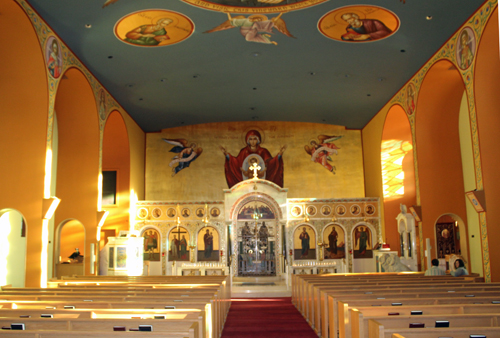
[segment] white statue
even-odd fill
[[[391,257],[389,259],[389,267],[387,271],[390,272],[396,272],[411,271],[411,269],[407,266],[400,262],[400,257],[396,255],[391,255]]]

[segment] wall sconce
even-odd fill
[[[337,220],[336,216],[334,214],[331,220],[332,222],[336,222]]]
[[[41,218],[48,220],[52,218],[61,200],[59,198],[52,196],[53,197],[45,198],[43,199],[42,208],[42,213],[43,217]]]
[[[309,222],[310,220],[308,214],[307,216],[307,212],[304,219],[305,222]]]

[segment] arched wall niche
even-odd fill
[[[420,89],[415,117],[416,139],[416,152],[419,170],[419,186],[422,211],[422,230],[423,238],[430,238],[432,243],[435,241],[434,222],[443,213],[454,213],[462,219],[466,219],[463,176],[459,134],[459,114],[463,93],[465,89],[460,73],[452,63],[447,60],[442,60],[435,63],[429,70],[424,78]],[[436,248],[432,248],[431,255],[433,259],[436,255]],[[422,270],[429,268],[422,266]]]
[[[45,158],[47,141],[48,93],[47,73],[41,46],[33,26],[23,10],[15,1],[1,1],[0,6],[1,19],[0,26],[1,31],[11,31],[14,26],[17,34],[1,34],[0,44],[5,47],[2,51],[2,61],[0,65],[0,72],[4,80],[0,81],[0,90],[2,94],[2,111],[0,127],[0,152],[2,156],[0,163],[0,185],[3,191],[9,191],[9,194],[0,194],[0,205],[18,210],[22,213],[30,228],[26,255],[29,262],[39,262],[42,232],[41,210],[42,206]],[[40,287],[41,269],[40,264],[27,264],[26,269],[26,286]],[[7,46],[18,46],[22,35],[22,48],[10,48]]]
[[[107,205],[103,202],[102,208],[110,212],[107,217],[102,230],[113,230],[117,233],[121,230],[129,230],[130,188],[130,147],[127,129],[123,117],[120,112],[115,110],[111,112],[106,121],[103,134],[102,157],[102,171],[116,171],[116,205]]]
[[[27,242],[26,237],[26,222],[23,216],[19,211],[11,209],[0,210],[0,232],[3,236],[0,236],[0,285],[11,285],[14,287],[24,287],[26,279],[26,272],[25,268],[26,264]]]
[[[435,230],[436,236],[434,244],[436,248],[437,252],[436,258],[441,259],[445,259],[448,254],[448,256],[455,255],[459,255],[463,257],[468,270],[470,270],[470,263],[468,259],[468,253],[467,236],[464,236],[466,232],[464,221],[456,215],[452,214],[442,214],[435,222]]]
[[[90,244],[96,242],[97,229],[96,214],[98,206],[99,147],[99,141],[100,137],[98,115],[95,99],[92,89],[87,79],[81,71],[75,68],[69,68],[62,76],[55,99],[55,110],[57,115],[58,135],[58,160],[56,184],[56,196],[60,198],[61,202],[55,214],[55,224],[59,224],[68,219],[78,219],[84,226],[87,234],[85,242],[85,274],[90,274]]]
[[[500,123],[500,115],[497,110],[500,105],[500,96],[498,90],[500,83],[500,72],[498,26],[498,9],[495,9],[486,25],[481,37],[476,56],[474,79],[474,92],[476,105],[477,127],[480,151],[483,187],[478,186],[478,190],[484,190],[486,199],[487,211],[480,216],[483,230],[487,230],[487,239],[491,240],[500,237],[500,229],[497,224],[500,217],[500,209],[496,207],[500,201],[500,173],[498,169],[500,165],[500,159],[497,148],[500,141],[498,130]],[[500,246],[490,245],[483,240],[482,245],[482,251],[485,255],[489,255],[491,271],[491,281],[496,282],[500,281]],[[474,233],[475,237],[483,235]],[[484,226],[485,219],[488,227]],[[481,250],[478,244],[477,250]]]
[[[59,244],[56,250],[58,250],[57,260],[59,261],[59,257],[61,258],[60,262],[66,262],[69,260],[69,256],[78,248],[81,255],[86,256],[87,254],[85,251],[85,229],[83,225],[77,220],[70,220],[65,222],[59,226],[57,234],[59,238],[56,242]]]
[[[391,249],[400,251],[398,226],[396,218],[400,211],[400,203],[409,206],[416,204],[416,198],[415,175],[413,149],[408,151],[404,157],[402,164],[404,175],[403,185],[405,194],[388,197],[383,197],[385,241],[390,245]],[[400,105],[394,105],[389,110],[386,117],[382,134],[382,144],[391,140],[409,143],[413,145],[412,134],[410,124],[406,113]],[[404,254],[399,251],[401,257]]]

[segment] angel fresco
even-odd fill
[[[196,143],[192,143],[188,146],[188,141],[184,139],[167,139],[163,138],[164,141],[175,146],[169,151],[179,154],[174,156],[168,165],[172,168],[172,178],[176,174],[182,170],[186,168],[196,159],[200,156],[203,151],[202,147],[197,147]],[[178,165],[174,167],[175,163]]]
[[[359,226],[355,228],[354,232],[355,244],[354,249],[358,248],[354,252],[354,258],[371,258],[371,248],[372,250],[371,241],[371,233],[369,229],[365,226]],[[369,255],[365,254],[369,253]]]
[[[340,149],[332,142],[339,139],[343,136],[335,136],[319,135],[318,138],[319,142],[316,142],[316,140],[311,140],[310,145],[305,145],[305,150],[311,157],[311,161],[318,163],[325,167],[326,169],[335,174],[336,167],[331,165],[328,161],[332,161],[331,154],[338,154],[337,149]]]
[[[277,42],[271,40],[271,36],[274,27],[277,30],[281,33],[289,37],[295,38],[288,30],[285,22],[281,17],[283,13],[281,13],[276,17],[270,19],[266,16],[261,14],[256,14],[246,17],[242,15],[235,16],[233,19],[229,13],[227,13],[228,17],[228,20],[214,28],[203,33],[210,33],[238,27],[240,28],[240,33],[244,36],[246,41],[260,43],[277,45]]]

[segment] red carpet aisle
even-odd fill
[[[233,299],[232,303],[221,338],[229,338],[233,337],[246,338],[274,337],[297,338],[314,338],[318,337],[302,316],[292,304],[290,298],[255,298],[251,299]]]

